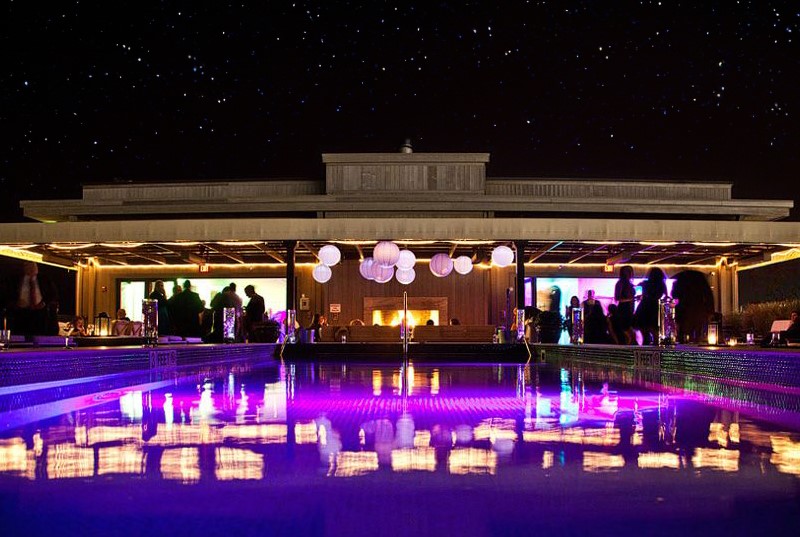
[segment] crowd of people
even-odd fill
[[[265,310],[264,298],[257,294],[253,285],[246,285],[244,292],[248,300],[247,305],[237,293],[236,283],[231,283],[213,295],[208,306],[200,297],[198,293],[194,291],[190,280],[185,280],[182,285],[175,285],[171,297],[167,298],[163,281],[157,280],[149,297],[158,303],[159,335],[173,335],[189,338],[200,338],[208,342],[221,342],[227,338],[223,327],[225,309],[233,309],[235,317],[233,339],[237,341],[246,341],[264,320]]]
[[[659,302],[667,296],[666,274],[658,267],[652,267],[638,286],[633,284],[634,272],[632,266],[622,266],[615,286],[613,301],[606,310],[596,298],[594,290],[589,290],[586,298],[582,303],[576,295],[572,297],[566,309],[567,329],[572,337],[573,331],[573,312],[579,307],[582,311],[583,343],[610,343],[624,345],[637,345],[640,339],[643,345],[657,344],[659,337]],[[705,276],[694,271],[684,271],[674,276],[673,293],[678,342],[700,342],[706,326],[714,314],[713,295]]]

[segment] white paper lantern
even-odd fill
[[[327,265],[319,264],[314,267],[312,274],[314,280],[320,283],[325,283],[329,281],[332,275],[332,270]]]
[[[454,269],[458,274],[465,275],[471,272],[473,267],[471,258],[467,256],[460,256],[453,261]]]
[[[505,267],[509,266],[514,263],[514,252],[507,246],[502,245],[495,248],[492,253],[492,263],[500,267]]]
[[[372,269],[373,280],[378,283],[386,283],[390,281],[394,275],[394,267],[383,267],[377,264],[373,264]]]
[[[404,249],[399,252],[399,256],[396,265],[397,269],[412,269],[415,265],[416,261],[416,257],[414,253],[410,250]]]
[[[368,280],[373,280],[372,269],[374,262],[373,257],[367,257],[363,260],[362,260],[359,266],[359,271],[362,277]]]
[[[319,251],[319,259],[322,264],[329,266],[333,266],[339,263],[341,259],[341,253],[339,249],[334,245],[324,245]]]
[[[398,268],[395,274],[395,277],[400,284],[407,285],[413,282],[415,278],[415,270],[412,268],[406,269],[402,269]]]
[[[390,241],[382,241],[377,243],[373,250],[373,258],[376,264],[385,267],[393,267],[398,260],[400,252],[399,247],[394,243]]]
[[[449,275],[453,269],[453,261],[447,254],[442,253],[436,254],[431,258],[430,265],[430,269],[433,274],[438,277],[445,277]]]

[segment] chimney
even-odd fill
[[[413,153],[413,150],[410,139],[406,139],[402,146],[400,148],[400,152],[403,153]]]

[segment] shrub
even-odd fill
[[[735,331],[737,328],[740,333],[752,332],[763,336],[769,333],[773,321],[778,320],[789,319],[792,311],[800,309],[800,299],[786,299],[788,300],[748,304],[738,312],[728,315],[725,320]]]

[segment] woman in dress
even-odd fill
[[[634,325],[642,334],[644,345],[652,345],[656,343],[658,338],[658,327],[659,301],[666,293],[666,276],[660,268],[654,267],[648,272],[646,280],[641,282],[642,291],[640,303],[634,315]]]
[[[634,306],[634,302],[636,294],[634,285],[632,283],[634,272],[631,266],[628,265],[621,267],[618,281],[615,286],[614,298],[617,305],[614,315],[615,329],[622,333],[624,340],[619,341],[620,344],[632,345],[636,343],[635,333],[633,328]]]
[[[154,287],[148,298],[158,301],[158,331],[159,335],[167,335],[171,333],[170,327],[170,323],[167,299],[163,280],[155,280]]]

